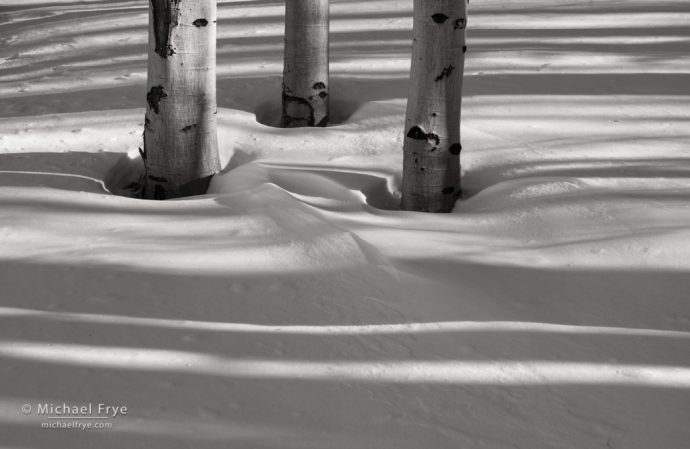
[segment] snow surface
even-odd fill
[[[161,203],[116,196],[139,173],[145,97],[147,4],[144,0],[1,0],[0,13],[0,445],[3,449],[66,448],[313,448],[317,449],[566,448],[686,449],[690,441],[690,4],[685,0],[471,0],[462,131],[465,196],[450,215],[429,215],[398,211],[403,126],[411,34],[411,0],[332,1],[332,128],[275,129],[282,64],[282,1],[252,0],[219,1],[219,135],[224,169],[205,196]],[[42,417],[20,413],[22,403],[123,404],[130,410],[107,430],[41,430]]]

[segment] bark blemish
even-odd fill
[[[306,99],[290,95],[285,92],[283,94],[283,109],[284,127],[291,127],[308,126],[313,127],[315,123],[314,113],[314,109],[311,103]]]
[[[139,152],[139,153],[142,159],[145,160],[147,159],[147,155],[145,149],[144,149],[140,147],[138,148]]]
[[[200,19],[196,19],[193,23],[194,26],[199,27],[205,27],[207,26],[209,22],[205,19],[201,18]]]
[[[170,44],[171,30],[178,25],[178,19],[179,9],[178,5],[180,0],[150,0],[152,9],[155,44],[155,52],[163,58],[166,59],[176,53],[172,45]]]
[[[198,126],[196,123],[191,125],[186,126],[180,130],[183,131],[181,132],[187,133],[191,131]]]
[[[167,182],[167,179],[163,177],[157,177],[153,175],[148,175],[148,179],[149,179],[155,182],[159,182],[163,183]]]
[[[436,13],[431,16],[434,22],[438,24],[441,24],[450,18],[448,16],[442,13]]]
[[[438,135],[434,133],[427,133],[419,126],[415,126],[411,128],[407,134],[407,137],[415,140],[419,140],[426,141],[431,144],[435,146],[440,145],[440,139]]]
[[[160,101],[164,98],[168,96],[164,91],[163,86],[153,86],[147,94],[147,101],[149,106],[152,111],[158,114],[160,110]]]
[[[441,73],[435,79],[436,83],[448,77],[452,74],[456,67],[452,65],[448,65],[450,66],[445,67]]]
[[[462,148],[460,143],[455,143],[449,148],[449,152],[454,155],[459,155],[462,149]]]
[[[454,24],[454,30],[460,30],[465,28],[466,26],[466,19],[464,18],[460,18],[456,20]]]
[[[159,184],[155,184],[154,188],[154,192],[153,196],[154,200],[165,200],[166,198],[166,192],[164,188],[164,187]]]
[[[328,95],[329,94],[325,91],[323,91],[319,93],[318,96],[323,99],[327,97]]]
[[[313,85],[313,89],[317,90],[321,90],[326,89],[326,85],[322,82],[318,82]]]
[[[467,47],[465,44],[462,49],[463,54],[467,52]]]
[[[147,115],[146,117],[145,115],[144,133],[145,132],[148,130],[152,130],[151,126],[151,122]]]
[[[320,127],[326,127],[328,124],[329,117],[328,116],[324,116],[320,122],[315,126]]]

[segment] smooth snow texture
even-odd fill
[[[165,202],[141,201],[115,195],[139,175],[146,87],[146,2],[130,0],[4,0],[0,9],[0,448],[50,448],[349,449],[564,448],[685,449],[690,438],[690,303],[690,57],[690,7],[685,0],[592,0],[471,1],[462,127],[463,198],[451,214],[431,215],[398,211],[411,36],[411,0],[331,1],[331,128],[284,130],[267,126],[279,120],[284,3],[259,0],[219,2],[218,55],[219,146],[224,169],[205,196]],[[21,405],[44,403],[127,405],[129,415],[113,419],[112,430],[41,430],[42,417],[22,414]]]

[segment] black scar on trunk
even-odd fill
[[[313,127],[315,124],[314,109],[311,103],[307,100],[303,98],[290,95],[286,93],[290,89],[285,89],[283,93],[283,113],[282,115],[285,122],[282,126],[287,127],[291,127],[296,124],[299,125]],[[310,115],[306,119],[299,117],[294,117],[287,113],[291,105],[296,105],[306,107]]]
[[[324,116],[320,122],[315,126],[318,127],[327,127],[329,119],[329,117],[328,116]]]
[[[152,180],[152,181],[164,183],[167,182],[167,179],[163,177],[157,177],[153,175],[148,175],[148,179]]]
[[[178,25],[178,16],[179,10],[178,5],[181,0],[150,0],[152,9],[154,34],[155,40],[155,52],[165,59],[175,53],[173,48],[170,43],[171,29]]]
[[[159,184],[155,184],[154,187],[154,191],[153,198],[156,200],[165,200],[166,198],[166,192],[164,188],[164,187]]]
[[[197,19],[192,23],[197,27],[205,27],[208,25],[208,21],[206,19],[200,18],[202,19]]]
[[[164,91],[163,86],[153,86],[147,94],[147,101],[149,106],[152,111],[158,114],[160,110],[160,103],[161,99],[167,97],[167,95]]]
[[[436,146],[440,144],[440,139],[438,135],[434,133],[426,133],[422,128],[418,126],[413,126],[415,127],[411,128],[407,134],[407,137],[416,140],[424,140]]]
[[[462,148],[460,143],[455,143],[449,148],[449,152],[454,155],[459,155],[462,149]]]
[[[450,18],[446,15],[441,13],[436,13],[431,16],[435,23],[440,24],[444,23],[445,21],[449,19]]]
[[[435,78],[435,81],[438,82],[448,77],[452,74],[455,69],[456,68],[452,65],[448,65],[450,66],[444,68],[440,75]]]

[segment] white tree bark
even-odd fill
[[[284,67],[282,94],[282,110],[281,125],[286,128],[312,126],[326,126],[328,122],[329,110],[328,86],[329,82],[329,0],[286,0]]]
[[[221,170],[217,147],[216,108],[216,31],[217,19],[216,0],[150,0],[148,75],[143,157],[146,172],[142,194],[143,199],[164,199],[205,193],[212,175]]]
[[[466,14],[467,8],[465,0],[414,0],[413,45],[410,88],[407,107],[404,147],[402,198],[402,210],[433,212],[449,212],[460,195],[460,119],[462,83],[464,68]]]

